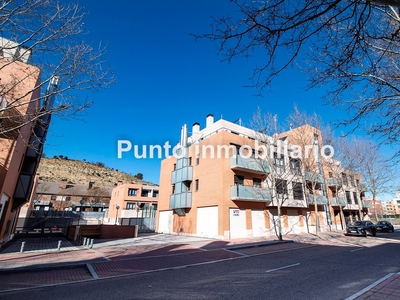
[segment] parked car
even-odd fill
[[[379,221],[375,226],[377,231],[394,232],[394,227],[391,222],[385,221]]]
[[[368,234],[375,236],[377,231],[375,225],[370,221],[356,221],[348,226],[345,235],[356,235],[363,236],[367,237]]]

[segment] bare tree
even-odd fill
[[[82,23],[86,12],[77,4],[69,3],[65,4],[52,0],[7,0],[0,3],[0,71],[2,78],[0,86],[0,134],[7,135],[16,132],[26,124],[30,124],[48,114],[57,114],[62,117],[76,117],[93,102],[85,98],[77,91],[86,90],[93,91],[107,87],[115,80],[113,74],[104,64],[103,58],[105,51],[105,47],[101,45],[94,47],[83,41],[84,28]],[[39,78],[40,71],[40,81],[23,93],[18,93],[19,87],[33,78]],[[60,80],[56,82],[57,88],[46,92],[43,87],[47,87],[56,77]],[[53,99],[57,94],[56,103],[46,103],[46,110],[37,109],[48,99]],[[35,102],[36,109],[28,110],[22,114],[17,112]],[[26,67],[28,62],[32,67]],[[34,92],[40,89],[40,93]],[[10,75],[5,78],[4,74]]]
[[[321,230],[321,223],[319,215],[318,205],[324,206],[327,213],[328,224],[330,225],[331,220],[328,200],[326,192],[323,163],[321,155],[322,141],[322,123],[319,116],[315,113],[310,115],[305,112],[300,111],[295,104],[293,113],[289,115],[288,120],[291,130],[287,134],[290,143],[296,145],[297,149],[299,153],[303,170],[302,177],[307,192],[308,202],[313,205],[314,209],[316,228],[316,234],[318,235]]]
[[[261,144],[259,148],[255,150],[259,152],[253,162],[263,171],[264,185],[259,191],[263,197],[271,200],[269,206],[276,207],[277,211],[276,219],[272,214],[275,232],[279,240],[283,240],[282,209],[284,205],[296,206],[301,207],[304,202],[304,198],[303,187],[301,181],[301,175],[300,164],[293,163],[289,155],[290,150],[290,146],[287,142],[280,139],[279,134],[282,130],[278,122],[278,116],[270,113],[263,114],[259,108],[254,114],[250,122],[250,126],[254,131],[254,139]]]
[[[400,48],[399,14],[400,0],[366,0],[343,1],[334,0],[318,1],[259,1],[231,0],[237,11],[233,16],[213,17],[211,33],[195,35],[196,38],[205,38],[216,42],[219,46],[219,52],[227,62],[238,57],[247,57],[262,52],[265,59],[255,66],[251,86],[259,88],[261,94],[281,72],[289,67],[296,66],[309,73],[310,88],[329,84],[329,91],[325,101],[335,106],[344,106],[348,111],[350,117],[340,122],[345,125],[363,126],[369,133],[376,134],[389,143],[400,143],[400,80],[399,74]],[[374,117],[374,122],[361,122]]]
[[[361,174],[367,187],[366,191],[370,193],[372,197],[372,204],[374,207],[375,215],[375,219],[378,220],[377,210],[376,205],[377,196],[381,194],[387,193],[395,190],[393,179],[395,178],[395,174],[393,169],[393,165],[388,158],[383,155],[379,150],[376,144],[368,140],[363,140],[359,139],[359,147],[363,152],[364,161],[360,169]]]

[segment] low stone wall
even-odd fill
[[[103,239],[122,238],[132,238],[137,237],[138,233],[138,226],[136,225],[131,226],[115,225],[107,225],[101,224],[103,225],[74,225],[69,227],[67,236],[71,239],[76,240],[77,236],[80,235],[84,237],[97,238]]]

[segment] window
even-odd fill
[[[356,204],[358,204],[358,200],[357,193],[355,192],[353,192],[353,197]]]
[[[301,161],[302,160],[298,159],[291,158],[290,161],[290,166],[291,170],[294,174],[301,175]]]
[[[332,190],[332,197],[337,197],[337,194],[336,190]]]
[[[354,176],[353,175],[349,175],[349,180],[350,186],[354,186]]]
[[[135,208],[135,203],[127,203],[126,208],[126,210],[134,210]]]
[[[348,185],[347,176],[345,173],[342,173],[342,180],[343,184],[347,186]]]
[[[262,183],[261,179],[257,178],[253,178],[253,186],[256,187],[261,187],[261,181]]]
[[[333,178],[333,173],[331,172],[329,172],[329,178]]]
[[[188,165],[191,166],[192,164],[192,157],[189,157],[188,160]]]
[[[66,196],[65,199],[66,201],[70,201],[71,199],[71,197],[70,196]]]
[[[274,163],[276,171],[282,173],[284,170],[284,158],[282,154],[280,154],[274,153]]]
[[[199,189],[199,179],[196,179],[195,182],[195,191],[198,191]]]
[[[159,191],[153,191],[153,196],[154,198],[158,198]]]
[[[172,187],[172,194],[176,193],[175,192],[175,184],[173,184]]]
[[[182,184],[182,192],[186,192],[190,191],[190,187],[191,183],[190,181],[183,181]]]
[[[51,198],[51,200],[56,200],[57,196],[56,198],[56,195],[52,195]]]
[[[295,182],[291,185],[293,185],[293,196],[295,200],[304,200],[304,197],[302,183]]]
[[[128,190],[128,196],[137,196],[138,189],[130,188]]]
[[[196,157],[196,165],[199,165],[199,154],[197,154]]]
[[[288,198],[287,193],[287,181],[285,180],[277,179],[275,183],[276,191],[279,200],[280,199],[286,199]]]
[[[244,176],[238,175],[234,175],[234,185],[243,185],[244,183]]]
[[[348,204],[352,204],[351,194],[350,191],[346,191],[345,193],[346,195],[346,199]]]
[[[173,170],[176,170],[176,162],[173,166]]]

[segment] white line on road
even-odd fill
[[[99,279],[99,276],[98,275],[91,264],[89,263],[86,264],[87,268],[93,277],[95,279]]]
[[[300,265],[300,263],[296,263],[296,264],[289,265],[278,268],[272,269],[265,271],[268,272],[266,273],[271,272],[287,268],[295,266]]]
[[[363,248],[358,248],[356,249],[350,250],[350,252],[354,252],[357,251],[365,249]]]
[[[360,296],[361,295],[365,293],[377,285],[393,275],[395,273],[389,273],[389,274],[373,283],[368,286],[355,294],[345,299],[346,300],[353,300]]]

